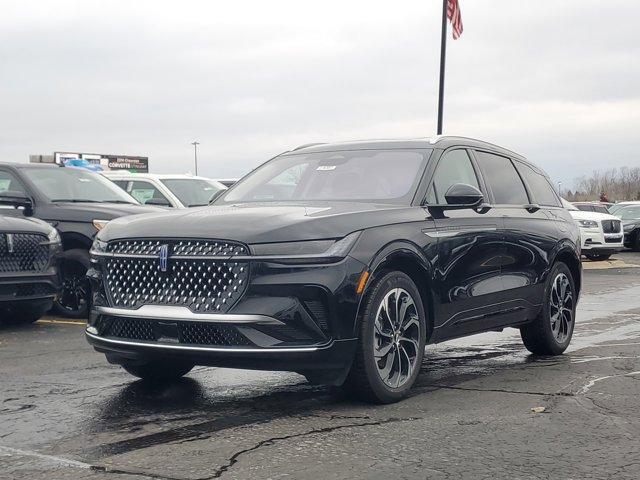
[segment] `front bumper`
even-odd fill
[[[151,361],[155,358],[180,357],[199,365],[286,371],[339,370],[349,367],[355,351],[355,323],[360,296],[356,292],[358,280],[367,266],[348,256],[338,263],[317,265],[284,265],[273,262],[257,261],[251,263],[251,275],[246,291],[228,311],[223,313],[196,313],[182,305],[143,305],[138,308],[114,308],[102,280],[102,270],[99,260],[88,273],[93,292],[86,337],[96,350],[105,354],[112,363]]]
[[[581,251],[588,253],[614,253],[623,249],[624,236],[622,232],[614,233],[604,233],[599,229],[581,229]]]
[[[0,302],[16,302],[56,298],[60,291],[60,279],[55,269],[50,269],[42,273],[14,273],[0,276]]]

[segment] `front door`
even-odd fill
[[[438,255],[434,280],[435,306],[434,338],[438,341],[486,329],[488,324],[498,309],[496,305],[501,299],[502,286],[501,279],[501,257],[503,252],[502,229],[503,218],[491,209],[462,209],[458,210],[446,210],[435,215],[436,210],[431,210],[435,227],[424,231],[426,235],[436,237],[438,242]],[[439,160],[427,192],[426,203],[434,205],[445,204],[444,194],[451,185],[458,183],[470,184],[484,192],[484,187],[467,149],[453,149],[444,152]]]

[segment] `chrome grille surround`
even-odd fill
[[[226,313],[245,291],[249,276],[249,263],[241,261],[233,261],[233,255],[246,255],[248,248],[241,244],[227,241],[193,240],[120,240],[109,243],[106,251],[114,255],[103,258],[105,287],[108,299],[114,307],[134,309],[147,305],[183,306],[196,313]],[[169,254],[166,271],[163,271],[159,257],[160,251],[163,245],[168,245]]]
[[[21,272],[28,272],[37,273],[44,272],[49,265],[51,253],[46,235],[33,233],[0,233],[0,273]]]

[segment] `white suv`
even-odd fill
[[[606,260],[613,254],[623,249],[624,235],[621,221],[618,217],[608,214],[589,211],[583,211],[578,209],[570,203],[563,199],[563,204],[570,213],[580,228],[582,254],[591,260]]]
[[[142,173],[134,173],[126,171],[110,171],[101,173],[119,186],[142,204],[162,206],[174,208],[184,208],[208,205],[211,200],[220,192],[226,189],[224,185],[214,180],[203,177],[188,175],[162,175]]]

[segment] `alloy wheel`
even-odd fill
[[[552,285],[550,296],[550,313],[551,329],[555,339],[559,344],[563,344],[567,339],[570,334],[574,317],[574,299],[570,281],[568,277],[563,273],[559,273],[555,278]]]
[[[86,278],[86,272],[83,266],[74,262],[69,262],[70,264],[64,266],[62,274],[62,291],[57,303],[66,312],[72,314],[80,312],[87,307],[89,291],[88,282]]]
[[[377,308],[374,326],[373,350],[378,373],[382,381],[391,388],[398,388],[405,384],[418,366],[417,362],[421,335],[422,335],[418,313],[414,299],[407,291],[401,288],[394,288],[385,295]]]

